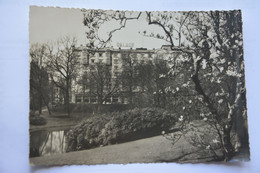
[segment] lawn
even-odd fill
[[[212,160],[212,157],[205,158],[201,157],[198,158],[200,152],[194,147],[189,144],[185,139],[181,139],[174,145],[171,144],[171,142],[161,135],[152,137],[129,142],[101,147],[92,149],[72,152],[60,154],[49,156],[29,158],[32,165],[62,165],[66,164],[70,165],[75,164],[104,164],[115,163],[119,164],[136,163],[145,163],[168,162],[204,162]]]

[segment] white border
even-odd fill
[[[212,173],[227,172],[231,173],[260,172],[260,155],[259,140],[260,114],[259,94],[260,86],[260,59],[258,56],[260,47],[259,42],[260,20],[259,20],[260,3],[255,0],[241,1],[243,0],[217,0],[213,1],[199,0],[195,1],[187,0],[142,0],[132,0],[126,1],[108,0],[72,0],[68,1],[60,0],[37,0],[39,1],[27,0],[22,1],[16,0],[0,1],[0,117],[0,172],[6,173],[27,172],[47,173],[54,172],[64,173],[73,172],[109,172],[113,173],[118,172],[179,172],[187,172]],[[29,63],[28,59],[29,41],[28,27],[29,17],[29,5],[46,6],[54,6],[80,8],[135,10],[147,10],[151,11],[164,10],[172,11],[195,10],[221,10],[242,9],[243,21],[245,62],[246,64],[246,82],[247,92],[248,114],[250,138],[251,158],[251,162],[241,163],[215,164],[177,164],[173,163],[151,164],[106,165],[90,166],[70,166],[32,169],[29,165],[28,156],[28,148],[29,135],[28,131],[29,87]]]

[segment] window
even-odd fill
[[[89,64],[88,59],[84,58],[83,61],[83,65],[87,66]]]
[[[118,59],[114,59],[114,64],[118,64]]]
[[[90,100],[91,103],[95,103],[96,101],[96,97],[91,97]]]
[[[114,68],[116,71],[118,68],[118,66],[115,65]]]
[[[111,98],[106,98],[105,101],[106,103],[110,103],[111,102]]]
[[[102,57],[103,53],[99,53],[99,57]]]
[[[76,103],[80,103],[81,101],[81,96],[76,96]]]
[[[123,62],[122,60],[122,65],[123,67],[130,66],[129,62],[125,60]]]
[[[122,54],[122,59],[125,59],[126,58],[126,54]]]
[[[95,59],[91,59],[91,62],[94,63],[95,63]]]
[[[117,103],[119,99],[117,98],[119,97],[115,96],[113,98],[113,103]]]
[[[91,65],[90,68],[91,71],[95,70],[95,66],[93,65]]]
[[[84,97],[84,103],[89,103],[89,98],[88,97]]]

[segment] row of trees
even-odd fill
[[[63,102],[69,116],[71,112],[70,104],[69,104],[71,96],[72,81],[79,77],[79,59],[78,54],[74,51],[77,41],[75,38],[65,37],[53,43],[39,45],[39,44],[31,45],[30,52],[31,63],[30,74],[30,107],[34,110],[38,110],[41,114],[42,105],[47,106],[50,114],[51,112],[48,105],[51,100],[53,88],[54,86],[60,89],[60,94],[64,97]],[[111,42],[112,34],[125,27],[128,20],[135,20],[139,18],[141,13],[137,15],[133,14],[125,15],[125,13],[118,11],[107,13],[101,10],[91,10],[86,13],[82,10],[84,13],[84,25],[87,26],[86,33],[88,42],[87,47],[97,49],[106,47]],[[107,72],[107,67],[97,64],[95,71],[88,74],[83,75],[79,81],[86,86],[86,82],[90,82],[93,89],[92,94],[97,97],[100,104],[109,96],[118,91],[117,84],[112,88],[112,82],[117,83],[111,79],[111,74]],[[108,33],[108,37],[103,39],[97,34],[100,27],[111,20],[115,20],[119,22],[118,28],[112,30]],[[111,91],[107,94],[105,94],[104,90]],[[92,51],[91,54],[96,53]]]
[[[63,100],[61,100],[67,110],[68,115],[71,113],[70,102],[72,90],[76,90],[75,86],[81,86],[77,92],[83,94],[83,98],[96,98],[99,105],[106,103],[111,97],[115,96],[127,99],[130,105],[141,107],[152,106],[166,108],[172,107],[171,101],[175,93],[169,89],[176,86],[176,79],[174,79],[170,73],[170,67],[168,62],[164,58],[164,54],[159,55],[154,59],[147,60],[141,63],[137,61],[136,54],[130,54],[122,59],[123,68],[122,71],[112,74],[111,66],[104,63],[97,63],[84,67],[80,62],[79,54],[75,48],[76,41],[66,37],[54,45],[47,44],[41,45],[32,45],[30,52],[31,54],[31,101],[32,109],[38,109],[41,114],[42,105],[46,106],[51,114],[50,104],[49,103],[53,101],[53,91],[55,87],[60,89],[60,93],[58,93]],[[74,82],[74,88],[72,88],[72,82]],[[34,101],[38,98],[38,102]],[[36,104],[38,106],[32,106]]]
[[[52,101],[53,87],[58,87],[64,97],[64,104],[67,110],[68,116],[70,115],[70,103],[69,105],[71,94],[71,84],[72,80],[76,77],[77,73],[77,67],[79,63],[78,55],[74,51],[76,43],[76,39],[74,38],[64,37],[55,43],[49,44],[35,44],[31,46],[30,51],[31,64],[30,73],[30,93],[31,99],[30,99],[32,107],[30,108],[35,110],[38,109],[40,114],[43,105],[47,107],[49,114],[51,114],[51,110],[49,106],[50,101]],[[37,103],[34,102],[34,99],[38,99]],[[44,104],[41,104],[43,100]]]
[[[168,73],[170,69],[166,61],[162,59],[149,60],[144,63],[140,63],[133,61],[130,54],[130,56],[123,59],[124,63],[122,71],[119,71],[113,74],[112,73],[111,67],[103,63],[97,63],[87,68],[88,70],[79,78],[78,83],[81,87],[79,92],[83,91],[83,97],[93,96],[93,97],[97,98],[97,103],[100,104],[106,103],[106,100],[111,98],[113,96],[119,96],[128,100],[129,104],[135,107],[135,106],[144,107],[149,105],[151,106],[164,107],[167,105],[165,100],[167,96],[166,93],[165,88],[170,85],[170,81],[173,81],[169,77]],[[145,97],[143,98],[140,97],[141,93]]]

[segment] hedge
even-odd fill
[[[30,116],[30,124],[33,125],[44,125],[48,122],[47,121],[45,118],[37,116]]]
[[[70,108],[72,113],[78,113],[85,112],[83,113],[93,114],[93,112],[97,112],[98,106],[99,108],[99,113],[104,113],[117,111],[119,112],[124,111],[130,108],[130,106],[129,105],[121,104],[106,104],[101,105],[93,104],[88,104],[80,103],[76,104],[72,103],[74,104],[70,104]],[[53,112],[59,112],[66,113],[67,110],[66,109],[64,106],[65,105],[59,105],[53,108],[52,109]]]
[[[176,116],[170,113],[163,109],[147,108],[137,108],[122,112],[114,112],[105,114],[87,119],[83,121],[77,125],[67,133],[67,139],[68,143],[67,147],[67,151],[71,151],[87,149],[95,147],[118,143],[130,141],[138,139],[157,135],[161,134],[162,131],[166,131],[174,125],[176,121]]]

